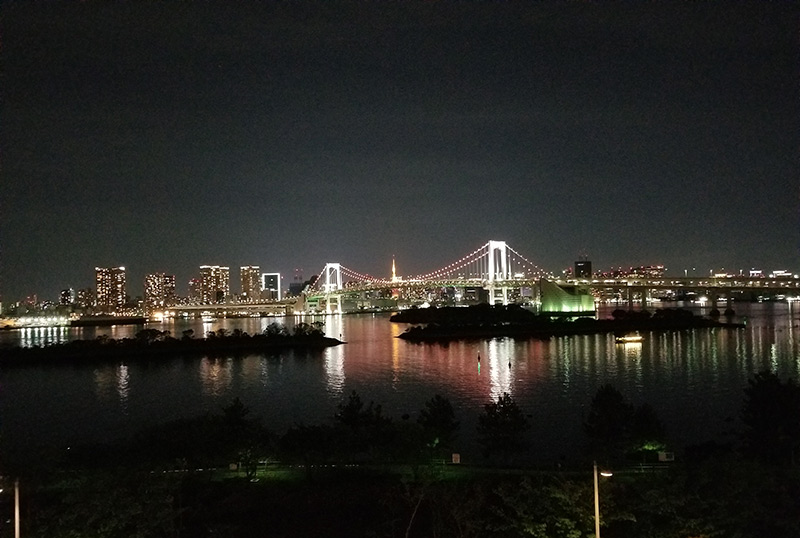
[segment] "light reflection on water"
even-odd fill
[[[502,339],[494,339],[488,342],[487,351],[489,375],[490,377],[490,400],[496,400],[505,393],[509,393],[513,398],[514,392],[511,376],[511,361],[515,353],[513,340],[508,338]]]
[[[201,382],[202,391],[205,396],[218,397],[226,393],[230,387],[232,382],[232,378],[233,358],[227,358],[225,359],[204,357],[200,360],[199,374]]]
[[[482,406],[508,391],[532,419],[532,452],[552,455],[577,453],[582,440],[581,425],[596,389],[610,382],[634,404],[650,403],[667,426],[675,445],[703,441],[731,427],[726,418],[737,416],[748,377],[767,367],[782,377],[798,378],[800,363],[797,340],[798,309],[784,304],[748,306],[748,327],[743,330],[700,330],[665,333],[645,333],[643,344],[616,344],[612,335],[586,335],[539,340],[500,339],[419,345],[395,338],[406,327],[389,322],[386,315],[333,316],[297,319],[308,322],[322,320],[328,335],[345,340],[346,344],[319,352],[286,351],[242,357],[201,357],[87,366],[14,368],[0,371],[0,439],[39,439],[52,442],[134,433],[144,425],[217,411],[236,396],[277,433],[297,422],[313,423],[331,419],[336,407],[354,389],[366,400],[382,404],[385,413],[398,419],[404,412],[413,416],[437,393],[452,400],[462,424],[462,443],[469,445]],[[178,336],[192,328],[196,337],[220,328],[260,333],[274,318],[252,318],[206,322],[178,322],[151,326]],[[18,331],[20,341],[106,334],[132,335],[142,327]],[[279,323],[296,321],[291,318],[279,318]]]
[[[94,370],[95,393],[99,401],[110,403],[118,402],[120,409],[123,413],[127,413],[127,406],[130,388],[130,380],[129,367],[125,364],[120,363],[112,366],[102,366]]]
[[[22,347],[35,347],[33,346],[43,347],[49,344],[62,342],[67,340],[69,335],[69,327],[43,327],[23,328],[18,330],[19,334],[19,342]]]
[[[123,412],[127,412],[127,406],[129,394],[129,377],[128,366],[124,364],[119,364],[117,371],[117,391]]]
[[[334,348],[330,348],[325,351],[325,367],[326,383],[330,394],[339,395],[343,393],[345,384],[344,361],[344,354],[341,345]]]

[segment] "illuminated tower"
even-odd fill
[[[125,267],[105,268],[96,267],[96,300],[95,304],[99,313],[114,314],[118,312],[124,307],[126,300],[126,278]]]
[[[96,302],[96,291],[91,288],[83,288],[78,290],[76,298],[76,302],[78,306],[85,309],[93,306]]]
[[[262,289],[260,279],[260,266],[240,266],[241,290],[241,294],[244,300],[251,302],[259,300],[261,296]]]
[[[175,279],[174,275],[167,275],[163,273],[154,273],[145,276],[144,285],[144,309],[146,314],[149,314],[155,310],[161,308],[175,305]]]
[[[401,282],[402,278],[397,276],[396,271],[396,267],[395,258],[393,254],[392,261],[392,273],[391,282],[394,283]],[[396,299],[400,296],[400,288],[392,288],[391,293],[392,297]]]
[[[146,314],[150,314],[154,310],[164,306],[164,273],[146,274],[144,281],[144,310]]]
[[[74,289],[69,288],[67,289],[61,290],[59,298],[59,304],[63,306],[71,305],[75,303],[76,297]]]
[[[213,266],[200,266],[201,295],[200,299],[202,304],[207,304],[224,303],[230,295],[229,276],[229,267]]]
[[[165,306],[173,306],[177,304],[176,284],[176,280],[175,275],[164,275],[164,281],[163,285],[164,289],[164,296]]]

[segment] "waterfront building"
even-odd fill
[[[76,298],[76,302],[77,306],[84,309],[88,309],[95,304],[95,290],[91,288],[82,288],[77,291]]]
[[[280,273],[263,273],[261,276],[262,298],[266,300],[279,300],[282,298],[281,291],[281,278]]]
[[[188,283],[188,304],[198,304],[201,302],[202,294],[202,281],[198,278],[191,278]]]
[[[96,287],[95,304],[98,313],[113,314],[121,311],[125,305],[126,299],[126,276],[125,267],[118,267],[106,268],[96,267]]]
[[[175,275],[164,275],[163,283],[164,291],[164,296],[165,306],[173,306],[177,304],[176,281]]]
[[[164,306],[164,290],[163,286],[164,278],[164,273],[146,274],[144,281],[144,310],[145,314],[149,314],[156,309]]]
[[[154,273],[145,276],[144,287],[144,313],[149,314],[155,310],[175,305],[175,276],[162,273]]]
[[[215,304],[224,303],[230,296],[230,286],[229,267],[204,265],[200,267],[201,295],[200,299],[202,304]]]
[[[74,289],[69,288],[61,290],[59,298],[59,304],[63,306],[67,306],[72,305],[75,303],[76,298]]]
[[[242,299],[247,302],[253,302],[261,299],[262,285],[260,279],[260,266],[240,266],[241,290]]]

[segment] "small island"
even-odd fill
[[[143,359],[167,356],[184,356],[227,353],[232,354],[255,353],[287,348],[310,350],[318,350],[342,344],[338,339],[326,337],[319,321],[311,324],[305,323],[296,324],[291,332],[284,326],[273,322],[260,333],[252,335],[238,329],[231,331],[220,329],[208,332],[204,338],[196,338],[192,329],[184,331],[180,338],[173,337],[170,332],[153,329],[142,329],[133,338],[113,339],[104,335],[92,340],[77,340],[43,346],[25,347],[0,347],[0,366],[21,365],[44,362],[51,363],[71,364],[76,360],[94,360],[101,361],[125,359]]]
[[[498,337],[531,338],[549,339],[554,336],[562,336],[607,333],[622,335],[633,332],[681,330],[699,328],[743,328],[744,324],[698,316],[685,309],[660,309],[653,312],[615,310],[611,319],[596,319],[585,317],[569,319],[555,317],[545,314],[536,314],[517,305],[502,306],[485,304],[466,308],[458,307],[411,309],[393,315],[390,321],[415,324],[397,337],[414,342],[484,339]]]

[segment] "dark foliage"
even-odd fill
[[[745,399],[741,414],[741,419],[745,428],[742,434],[743,449],[746,455],[776,465],[796,465],[800,452],[800,387],[792,380],[782,381],[773,373],[765,371],[757,374],[748,381],[748,386],[745,390]]]
[[[417,421],[423,430],[423,438],[426,446],[436,450],[440,449],[444,450],[451,449],[454,445],[459,427],[459,422],[455,420],[455,412],[449,400],[437,394],[425,403],[425,408],[420,411]]]
[[[290,427],[281,438],[278,444],[278,454],[281,460],[287,463],[301,463],[304,467],[308,478],[312,477],[315,466],[323,465],[334,459],[334,443],[335,439],[333,428],[327,425],[305,425],[300,424]]]
[[[382,415],[382,406],[371,402],[365,406],[359,395],[353,390],[346,403],[339,404],[337,412],[334,417],[337,448],[341,454],[354,460],[364,460],[385,459],[390,457],[394,443],[397,439],[396,430],[391,418]]]
[[[207,414],[191,419],[183,419],[155,426],[143,432],[134,439],[131,445],[137,459],[144,459],[151,465],[170,468],[189,469],[223,466],[233,463],[241,465],[247,473],[252,474],[258,461],[270,456],[273,451],[273,436],[258,420],[249,418],[249,409],[236,397],[229,406],[222,408],[220,414]]]
[[[654,409],[647,402],[638,407],[631,405],[620,392],[609,383],[599,388],[592,401],[588,416],[582,425],[589,440],[589,447],[592,458],[602,462],[618,464],[625,461],[626,457],[636,456],[638,461],[647,460],[648,455],[666,448],[666,436],[665,429]]]
[[[47,472],[28,473],[23,481],[23,535],[32,537],[71,538],[78,536],[159,538],[210,535],[242,538],[266,536],[507,537],[577,538],[593,535],[592,467],[555,473],[517,469],[496,470],[425,463],[377,465],[417,444],[427,423],[452,431],[453,421],[446,398],[431,398],[416,422],[405,420],[398,425],[383,416],[380,405],[366,404],[353,392],[339,407],[331,425],[294,426],[280,439],[278,454],[283,463],[257,474],[198,471],[188,460],[222,466],[251,445],[260,458],[271,453],[263,430],[241,401],[234,400],[219,412],[149,430],[128,445],[73,452],[71,458],[37,458],[40,465],[49,465]],[[785,538],[800,536],[800,516],[796,501],[800,496],[800,468],[780,468],[767,458],[741,459],[736,451],[716,449],[686,464],[645,472],[619,472],[600,483],[602,536],[654,538],[689,537]],[[527,420],[507,393],[486,406],[480,420],[481,434],[506,448],[523,446]],[[598,406],[633,416],[630,431],[657,432],[649,427],[659,422],[647,405],[635,411],[608,385],[597,395]],[[748,389],[749,405],[763,397],[760,389],[793,386],[759,374]],[[348,462],[361,458],[370,465],[341,465],[343,459]],[[287,464],[304,463],[306,474]],[[343,452],[348,446],[357,451],[357,458]],[[9,504],[0,497],[0,508],[9,509]]]
[[[631,432],[631,449],[635,451],[657,450],[665,448],[667,439],[665,427],[651,405],[646,402],[636,408],[632,417]]]
[[[593,458],[603,462],[610,462],[621,461],[630,443],[634,408],[624,397],[621,393],[610,384],[606,384],[599,388],[592,400],[589,414],[583,425],[584,429],[590,441],[590,450]]]
[[[484,404],[484,413],[480,415],[477,428],[478,441],[482,448],[484,456],[488,458],[494,454],[500,454],[508,460],[514,453],[521,451],[527,446],[527,440],[525,435],[530,425],[523,412],[508,393],[503,393],[496,402]]]

